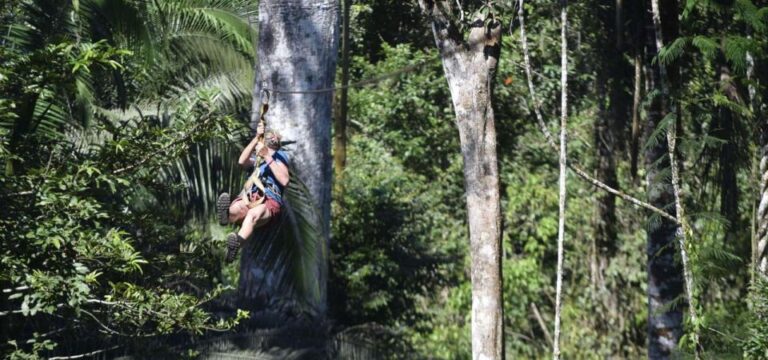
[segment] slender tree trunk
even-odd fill
[[[475,19],[466,42],[458,28],[444,11],[453,7],[453,1],[441,1],[419,0],[420,6],[430,20],[436,43],[440,52],[454,107],[464,163],[464,177],[470,239],[472,295],[472,345],[473,359],[503,359],[501,251],[500,206],[495,124],[492,100],[493,80],[500,52],[501,38],[501,28],[498,22],[482,19]]]
[[[337,189],[341,189],[340,185],[344,172],[346,164],[348,101],[349,67],[350,67],[349,58],[350,47],[349,40],[350,12],[351,0],[343,0],[342,31],[342,53],[341,57],[342,63],[342,71],[340,95],[337,115],[334,120],[334,164],[335,180],[338,185]]]
[[[39,93],[31,93],[23,97],[20,105],[16,107],[15,112],[17,119],[15,120],[13,128],[10,134],[9,145],[8,147],[11,152],[17,155],[28,154],[34,151],[30,146],[26,146],[26,139],[33,126],[33,114],[39,98]],[[24,162],[19,158],[14,158],[10,157],[6,160],[5,175],[8,176],[19,175],[25,173]]]
[[[683,314],[681,308],[670,305],[683,294],[683,270],[681,265],[675,258],[675,244],[677,224],[662,218],[660,221],[651,221],[648,232],[647,257],[649,318],[648,323],[648,359],[668,359],[676,348],[683,331]],[[657,207],[666,207],[674,202],[674,189],[664,174],[664,169],[670,169],[667,138],[659,138],[655,145],[646,148],[645,159],[648,200]],[[648,68],[647,75],[648,88],[658,94],[662,94],[662,77],[658,68],[653,60],[658,52],[655,27],[651,18],[650,0],[648,4],[645,63]],[[648,117],[645,128],[645,137],[649,138],[662,121],[666,115],[662,102],[662,95],[656,95],[648,108]]]
[[[642,72],[642,62],[641,55],[639,53],[635,55],[634,62],[634,84],[633,95],[632,120],[630,150],[630,170],[633,181],[636,181],[637,176],[639,152],[640,134],[640,106],[642,94],[642,85],[643,81]]]
[[[556,290],[555,313],[553,354],[553,360],[560,360],[560,347],[562,292],[565,229],[565,218],[567,190],[566,192],[567,170],[566,166],[567,158],[567,124],[568,112],[567,89],[567,66],[568,62],[567,57],[567,0],[561,0],[561,111],[560,134],[559,171],[559,213],[558,232],[557,255],[557,269]]]
[[[701,345],[699,341],[698,320],[695,298],[693,294],[693,277],[690,267],[687,245],[687,238],[688,228],[682,200],[682,191],[681,178],[679,174],[681,167],[678,162],[678,154],[676,148],[678,126],[681,119],[681,112],[676,100],[672,99],[669,87],[679,88],[680,75],[678,69],[668,73],[665,63],[658,62],[659,77],[661,92],[661,105],[662,113],[674,116],[674,122],[666,127],[667,147],[676,214],[678,222],[676,233],[683,271],[685,296],[688,302],[688,312],[693,326],[690,336],[694,346],[695,358],[700,359]],[[657,53],[663,48],[666,42],[661,20],[662,8],[659,0],[651,0],[652,16]],[[668,31],[672,38],[676,37],[679,31],[678,16],[678,7],[677,0],[666,0],[663,4],[665,18],[670,19],[667,25]]]
[[[331,121],[333,93],[329,91],[311,91],[333,87],[336,62],[338,51],[338,27],[339,9],[337,0],[260,0],[259,5],[259,40],[258,49],[259,61],[257,67],[252,112],[252,127],[257,123],[262,89],[271,89],[270,108],[267,117],[268,127],[281,133],[284,140],[297,142],[286,147],[290,156],[291,169],[308,187],[318,208],[322,224],[323,244],[318,255],[317,278],[320,285],[320,304],[316,304],[321,313],[325,311],[327,271],[327,261],[332,173],[331,146]],[[259,264],[246,247],[241,262],[240,290],[245,301],[255,300],[264,295],[263,280],[259,274],[263,274]],[[286,93],[281,91],[306,91],[301,93]]]

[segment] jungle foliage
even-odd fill
[[[16,0],[0,3],[0,158],[4,167],[0,182],[0,350],[6,358],[44,358],[100,351],[151,356],[160,350],[183,355],[187,339],[236,329],[248,313],[218,310],[237,280],[237,268],[223,265],[223,228],[212,224],[216,192],[239,187],[242,177],[234,159],[247,136],[253,78],[255,1]],[[466,215],[459,144],[448,88],[428,24],[415,1],[361,0],[352,2],[351,82],[377,78],[416,64],[416,68],[349,91],[348,164],[333,201],[328,293],[332,333],[367,327],[387,334],[381,353],[390,358],[471,358],[469,328],[471,301]],[[656,60],[680,69],[679,86],[672,92],[680,104],[678,120],[685,204],[693,231],[689,247],[701,320],[685,328],[700,328],[705,354],[712,358],[768,358],[768,285],[755,271],[755,210],[760,205],[759,135],[766,118],[768,8],[763,0],[686,0],[679,5],[680,37],[669,43]],[[536,128],[527,88],[512,2],[500,2],[494,10],[509,28],[505,31],[494,97],[498,135],[503,222],[504,347],[511,358],[546,358],[549,354],[554,308],[557,219],[557,157]],[[638,358],[647,354],[646,231],[661,219],[619,200],[616,205],[614,251],[601,275],[596,271],[599,190],[572,177],[569,183],[562,349],[564,358]],[[598,87],[604,59],[618,54],[605,50],[606,34],[594,12],[608,9],[614,2],[591,0],[570,4],[570,101],[569,158],[592,170],[598,165],[595,125],[607,103]],[[524,7],[536,85],[550,129],[556,129],[559,88],[559,26],[557,2],[535,0]],[[617,188],[642,200],[648,186],[642,164],[636,177],[632,170],[632,140],[642,149],[658,142],[670,120],[648,135],[633,139],[631,117],[615,125]],[[631,70],[622,72],[621,93],[631,100],[634,80]],[[654,93],[642,93],[639,116],[644,119]],[[627,51],[614,59],[630,70],[636,55]],[[689,338],[682,338],[680,355],[693,353]],[[627,42],[643,42],[630,36],[634,22],[626,21]],[[682,298],[672,306],[687,306]]]

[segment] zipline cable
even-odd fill
[[[278,94],[307,94],[331,92],[342,89],[354,88],[358,88],[376,84],[390,78],[392,78],[403,74],[412,72],[433,61],[441,60],[438,58],[431,60],[425,60],[418,63],[406,66],[394,71],[377,76],[366,79],[346,85],[315,89],[303,90],[291,90],[270,88],[266,86],[262,87],[262,91]]]

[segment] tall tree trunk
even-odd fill
[[[699,335],[697,307],[693,293],[693,277],[690,267],[687,245],[687,234],[689,230],[686,219],[682,198],[682,184],[680,173],[682,167],[678,161],[678,153],[676,149],[678,127],[682,119],[682,113],[676,99],[673,98],[671,88],[679,93],[680,79],[679,67],[669,66],[673,71],[668,71],[668,66],[662,62],[658,62],[659,75],[661,94],[660,98],[662,113],[672,115],[675,121],[666,127],[667,146],[677,223],[676,237],[680,254],[680,259],[683,270],[684,287],[692,329],[690,337],[694,347],[695,359],[699,360],[701,356],[701,345],[699,341]],[[664,24],[661,20],[662,9],[666,20],[666,32],[673,39],[678,36],[679,29],[677,0],[665,0],[662,7],[659,0],[651,0],[652,17],[657,51],[657,57],[667,41],[664,37]]]
[[[284,140],[297,142],[286,147],[290,155],[291,169],[307,186],[318,208],[322,226],[323,246],[319,246],[317,270],[317,280],[320,285],[320,304],[316,304],[320,311],[324,313],[326,305],[327,255],[329,237],[331,188],[332,178],[331,139],[332,91],[315,91],[330,88],[334,85],[336,60],[338,52],[338,30],[339,8],[337,0],[260,0],[259,5],[259,35],[258,52],[259,60],[256,71],[252,111],[252,127],[256,127],[263,88],[271,91],[270,107],[267,117],[268,127],[279,132]],[[241,264],[240,291],[245,301],[255,300],[263,296],[262,279],[257,275],[262,273],[260,265],[247,250],[243,252]],[[303,91],[298,93],[290,93],[284,91]]]
[[[756,236],[757,242],[756,257],[757,273],[768,280],[768,182],[768,120],[763,116],[759,124],[759,155],[760,159],[759,170],[760,179],[759,184],[759,204],[757,212],[757,232]]]
[[[566,191],[567,171],[567,120],[568,116],[567,83],[568,64],[567,55],[567,0],[561,0],[561,108],[559,162],[559,198],[558,231],[557,256],[557,270],[555,310],[555,316],[553,350],[553,360],[560,360],[560,328],[562,300],[562,288],[565,232],[567,189]]]
[[[472,319],[471,323],[473,359],[503,359],[503,330],[502,315],[501,240],[499,186],[494,113],[492,106],[493,80],[500,52],[501,38],[501,27],[499,22],[479,18],[475,19],[471,27],[467,41],[445,11],[453,5],[452,1],[419,0],[420,5],[431,21],[436,44],[440,52],[455,111],[464,165],[464,177],[470,238],[472,297]]]
[[[667,219],[652,222],[649,227],[647,248],[648,298],[649,313],[648,326],[648,355],[650,359],[668,359],[676,348],[683,331],[683,314],[681,308],[670,305],[684,293],[683,268],[675,258],[675,245],[677,224]],[[675,203],[674,188],[663,172],[670,167],[667,139],[659,137],[655,145],[647,147],[645,154],[646,178],[648,186],[648,201],[659,207],[665,207]],[[651,16],[650,1],[648,1],[645,62],[648,69],[647,74],[648,88],[658,94],[662,94],[662,75],[659,68],[653,60],[658,52],[655,26]],[[650,105],[644,136],[648,139],[666,116],[662,95],[655,95]],[[674,208],[667,210],[673,214],[677,214]]]
[[[768,112],[764,103],[768,97],[768,62],[763,59],[755,59],[756,77],[758,84],[754,97],[756,120],[756,127],[758,131],[759,161],[759,189],[758,200],[756,241],[755,258],[757,269],[755,269],[759,276],[764,280],[768,279]]]
[[[728,222],[728,229],[725,235],[726,242],[731,243],[735,234],[739,217],[738,208],[738,192],[737,173],[737,150],[735,142],[735,121],[733,112],[726,106],[718,106],[717,111],[717,125],[715,131],[715,136],[726,142],[719,148],[718,162],[720,190],[720,213]],[[729,67],[725,59],[721,57],[718,69],[718,79],[721,89],[729,100],[735,102],[740,101]]]
[[[342,70],[341,85],[338,108],[338,112],[334,120],[334,164],[335,180],[338,185],[337,188],[341,189],[340,185],[344,172],[346,164],[348,102],[349,66],[350,39],[349,34],[351,0],[343,0],[342,31],[342,52],[341,56],[342,62]]]
[[[625,125],[628,112],[628,94],[624,91],[626,66],[623,60],[623,44],[621,30],[623,21],[621,0],[605,0],[600,9],[599,15],[604,34],[610,35],[600,40],[603,45],[597,84],[598,98],[602,99],[599,104],[599,114],[594,129],[594,137],[597,165],[596,177],[609,186],[618,189],[615,153],[621,142],[620,135]],[[595,233],[596,262],[593,272],[593,282],[600,288],[605,288],[603,272],[607,267],[609,259],[613,257],[616,251],[616,196],[609,193],[602,193],[598,195]]]
[[[640,136],[641,132],[640,125],[640,109],[642,93],[642,84],[643,80],[642,73],[642,68],[643,68],[641,51],[637,51],[634,57],[634,77],[632,115],[631,137],[630,146],[630,171],[633,183],[636,183],[638,166]]]

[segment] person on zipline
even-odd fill
[[[230,197],[228,193],[222,193],[218,198],[217,207],[220,224],[225,225],[231,223],[235,224],[243,222],[238,233],[231,233],[227,235],[227,249],[226,262],[233,261],[239,249],[243,244],[253,233],[254,229],[268,224],[279,217],[283,206],[282,194],[290,179],[288,170],[289,158],[285,151],[281,150],[281,138],[279,134],[273,131],[265,133],[264,125],[260,124],[257,128],[256,137],[243,149],[238,161],[239,165],[254,172],[254,167],[258,165],[258,173],[254,173],[263,185],[263,191],[250,180],[246,183],[246,187],[236,199],[230,203]],[[264,159],[260,164],[255,164],[258,158]],[[258,141],[264,135],[264,144]]]

